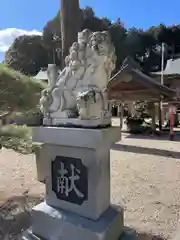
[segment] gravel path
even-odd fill
[[[178,142],[161,141],[157,140],[139,139],[124,138],[121,142],[115,145],[111,154],[112,191],[112,202],[123,205],[125,209],[125,224],[134,228],[140,231],[150,232],[155,234],[159,234],[169,239],[173,234],[176,229],[180,211],[180,147]]]
[[[180,211],[180,148],[179,142],[171,142],[167,140],[159,140],[145,138],[139,139],[130,137],[129,135],[123,134],[122,141],[114,145],[111,152],[112,202],[123,205],[125,209],[125,225],[136,229],[141,232],[146,232],[163,236],[163,239],[170,239],[173,235],[176,229]],[[22,230],[20,226],[25,228],[30,224],[27,220],[30,208],[40,200],[44,193],[44,186],[36,181],[36,172],[35,159],[34,155],[22,155],[10,150],[2,149],[0,152],[0,201],[1,205],[0,210],[0,234],[4,236],[3,233],[16,234]],[[153,239],[151,235],[144,237],[140,236],[142,240],[146,239],[148,240]],[[21,224],[17,227],[18,220]],[[21,216],[18,215],[18,210]],[[0,239],[6,239],[1,237]]]

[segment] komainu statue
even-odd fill
[[[69,55],[66,57],[65,62],[66,66],[60,73],[54,64],[48,65],[48,72],[47,70],[49,85],[48,83],[48,88],[42,91],[42,95],[40,101],[40,107],[44,117],[44,125],[54,125],[59,126],[66,125],[90,127],[106,126],[110,124],[111,116],[108,101],[107,90],[107,86],[111,76],[111,72],[114,70],[116,61],[115,50],[111,42],[108,32],[92,32],[88,30],[84,30],[78,33],[78,42],[73,43],[69,51]]]

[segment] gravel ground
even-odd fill
[[[111,153],[112,193],[112,202],[123,205],[125,209],[125,224],[134,228],[140,231],[150,232],[154,234],[159,234],[169,239],[173,234],[176,229],[180,211],[180,160],[179,162],[180,150],[178,148],[179,142],[174,142],[143,139],[136,139],[124,138],[121,143],[115,145],[114,149]]]
[[[177,227],[180,211],[180,149],[178,141],[171,142],[167,140],[143,137],[144,138],[135,138],[127,134],[123,134],[122,141],[114,145],[111,151],[111,173],[112,179],[111,183],[112,191],[112,202],[124,206],[125,212],[125,225],[137,230],[139,232],[144,232],[147,234],[140,234],[139,239],[146,240],[157,239],[152,236],[153,234],[162,236],[162,239],[171,239]],[[30,209],[43,198],[44,192],[44,186],[36,181],[36,172],[35,159],[34,155],[22,155],[6,149],[1,149],[0,154],[0,239],[4,240],[13,239],[18,239],[17,234],[30,225]],[[15,238],[8,238],[11,234]]]

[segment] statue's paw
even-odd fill
[[[81,108],[80,110],[79,108],[79,119],[83,120],[87,120],[88,118],[87,114],[87,110],[85,108]]]

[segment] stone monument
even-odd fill
[[[113,143],[119,141],[121,137],[120,128],[111,127],[111,110],[108,103],[107,88],[111,73],[115,66],[116,58],[114,48],[111,42],[108,32],[97,32],[93,33],[88,30],[84,30],[78,34],[78,41],[73,44],[66,59],[66,66],[60,73],[57,69],[55,65],[49,65],[48,69],[49,85],[47,89],[43,90],[40,102],[41,107],[44,117],[43,126],[33,128],[33,140],[37,142],[43,143],[41,151],[36,156],[38,175],[38,180],[45,183],[46,189],[45,201],[34,207],[32,211],[32,228],[24,233],[22,239],[65,240],[117,240],[121,234],[123,229],[123,209],[110,205],[110,148]]]

